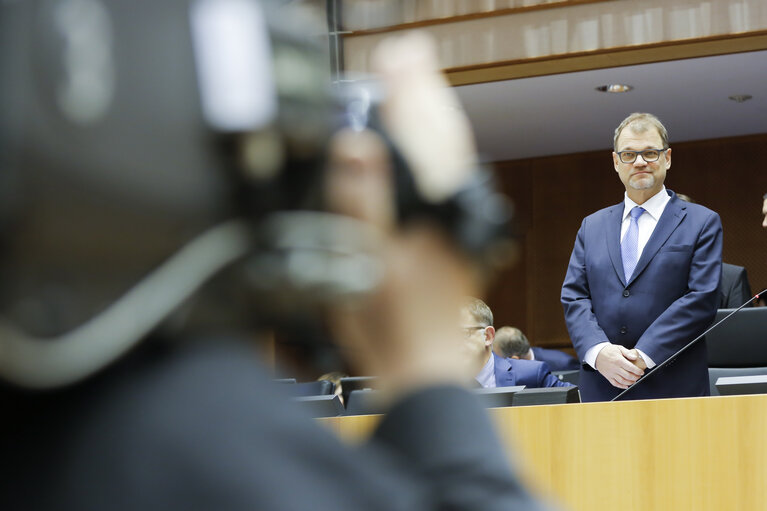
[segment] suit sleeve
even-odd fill
[[[702,332],[713,320],[717,309],[721,276],[722,228],[719,216],[715,213],[711,212],[706,219],[698,236],[692,257],[689,271],[687,291],[670,305],[644,332],[636,344],[636,348],[646,353],[657,363],[664,361]]]
[[[592,347],[600,343],[611,342],[599,325],[592,308],[591,296],[586,268],[585,240],[588,227],[588,218],[586,218],[579,229],[569,263],[562,289],[561,297],[567,329],[576,351],[581,362],[583,362],[586,352]]]
[[[568,387],[573,385],[567,382],[562,381],[558,378],[552,374],[551,370],[547,363],[541,362],[538,368],[538,377],[537,379],[539,387]]]

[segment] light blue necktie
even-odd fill
[[[622,260],[626,282],[628,282],[637,264],[638,258],[638,219],[645,211],[642,207],[636,206],[630,212],[630,224],[621,243]]]

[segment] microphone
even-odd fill
[[[672,362],[680,355],[695,344],[707,334],[745,307],[763,295],[767,293],[767,288],[748,300],[743,304],[715,324],[711,326],[698,336],[671,356],[648,371],[633,384],[609,401],[617,401],[632,389],[645,380],[653,374]]]

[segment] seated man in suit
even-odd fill
[[[572,386],[568,383],[563,382],[554,376],[545,362],[504,358],[493,353],[493,343],[495,336],[492,311],[482,300],[468,297],[461,311],[461,323],[466,341],[467,360],[476,366],[478,373],[475,379],[484,388],[521,385],[532,388],[544,387]]]
[[[722,276],[719,291],[720,297],[719,308],[738,308],[752,297],[751,290],[748,280],[745,267],[730,264],[722,262]]]
[[[522,331],[514,327],[505,326],[500,328],[496,332],[493,350],[495,354],[501,357],[513,359],[534,360],[544,362],[554,371],[562,371],[577,370],[581,367],[577,359],[564,352],[554,349],[549,349],[538,347],[531,347],[529,341]]]

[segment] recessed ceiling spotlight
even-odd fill
[[[729,99],[734,101],[738,103],[742,103],[753,98],[751,97],[753,96],[746,94],[742,95],[735,95],[729,96]]]
[[[603,92],[616,93],[622,93],[627,92],[633,89],[633,86],[625,84],[610,84],[608,85],[604,85],[596,87],[596,90]]]

